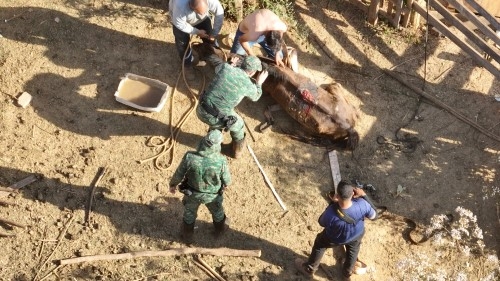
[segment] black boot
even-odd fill
[[[193,242],[194,224],[195,223],[189,224],[188,224],[183,221],[181,232],[181,237],[185,244],[190,244]]]
[[[228,222],[229,224],[229,220],[225,215],[224,218],[222,221],[218,222],[213,222],[213,224],[215,228],[215,234],[216,238],[218,238],[222,236],[229,228]]]

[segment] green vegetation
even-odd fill
[[[257,9],[265,8],[271,10],[275,13],[285,22],[286,22],[290,29],[294,29],[298,35],[300,39],[305,39],[308,35],[308,31],[305,27],[300,25],[297,21],[295,15],[294,1],[288,0],[257,0],[253,1],[244,1],[243,6],[243,17],[249,14]],[[234,3],[234,0],[220,0],[225,10],[225,19],[236,22],[237,20],[237,10]]]

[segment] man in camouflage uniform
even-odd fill
[[[256,101],[262,96],[262,90],[261,86],[268,75],[267,71],[262,71],[262,66],[260,60],[254,56],[246,56],[241,63],[241,68],[235,67],[227,63],[223,63],[217,66],[215,77],[200,98],[200,102],[197,108],[197,116],[205,123],[209,125],[211,129],[229,130],[231,134],[234,157],[239,158],[243,149],[245,140],[244,123],[243,119],[236,113],[234,109],[241,101],[244,97],[248,97],[251,101]],[[251,78],[257,71],[261,71],[254,83]]]
[[[184,212],[183,216],[182,237],[187,243],[191,243],[198,209],[201,204],[206,205],[212,216],[216,236],[220,236],[227,228],[226,221],[226,216],[222,205],[223,201],[222,191],[229,185],[231,180],[228,166],[226,158],[220,153],[221,149],[222,135],[221,131],[217,130],[211,130],[200,142],[196,151],[191,151],[186,153],[170,181],[170,192],[174,194],[179,184],[180,191],[186,195],[183,198]]]

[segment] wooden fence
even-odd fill
[[[500,24],[497,18],[480,5],[477,1],[487,3],[488,9],[492,11],[497,15],[500,6],[500,2],[492,2],[488,0],[426,0],[386,0],[388,5],[385,5],[384,0],[372,0],[368,4],[359,0],[347,0],[363,10],[367,14],[368,20],[371,24],[377,24],[379,17],[384,18],[395,28],[414,26],[412,27],[418,27],[422,18],[429,21],[429,24],[451,40],[476,61],[476,63],[483,67],[492,73],[496,78],[500,79],[500,70],[498,66],[500,63],[500,35],[494,32],[500,33]],[[460,37],[457,31],[465,35]],[[461,39],[465,36],[467,40]],[[493,59],[497,64],[492,63]]]
[[[428,18],[429,24],[434,27],[457,45],[465,52],[474,59],[476,63],[483,67],[493,74],[498,79],[500,79],[500,50],[498,46],[500,46],[500,37],[495,32],[495,30],[500,31],[500,25],[497,19],[485,10],[473,0],[463,0],[477,11],[478,16],[468,8],[463,5],[456,0],[446,0],[459,14],[454,13],[438,1],[431,0],[428,5],[433,9],[427,14],[427,8],[417,3],[413,3],[412,8],[423,17]],[[461,32],[464,36],[459,36],[457,31]],[[466,20],[459,19],[459,15]],[[466,41],[461,38],[465,36]],[[452,25],[453,30],[449,29]],[[496,64],[491,63],[494,60]]]

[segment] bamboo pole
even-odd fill
[[[257,165],[262,174],[263,175],[266,182],[271,190],[273,194],[284,211],[287,211],[287,209],[285,205],[281,199],[279,195],[276,191],[274,187],[269,179],[266,174],[264,170],[260,164],[252,148],[247,144],[247,147]]]
[[[196,260],[204,267],[219,281],[227,281],[221,276],[211,267],[198,255],[196,255]]]
[[[218,256],[227,256],[250,257],[260,257],[261,254],[261,250],[243,250],[224,248],[175,248],[162,251],[151,251],[133,252],[117,254],[106,254],[64,259],[58,261],[57,263],[61,265],[103,260],[116,260],[143,257],[169,256],[184,255],[198,254]]]
[[[217,280],[217,278],[213,275],[211,271],[204,266],[198,261],[194,259],[193,260],[194,264],[197,266],[203,271],[210,277],[211,277],[212,280]]]

